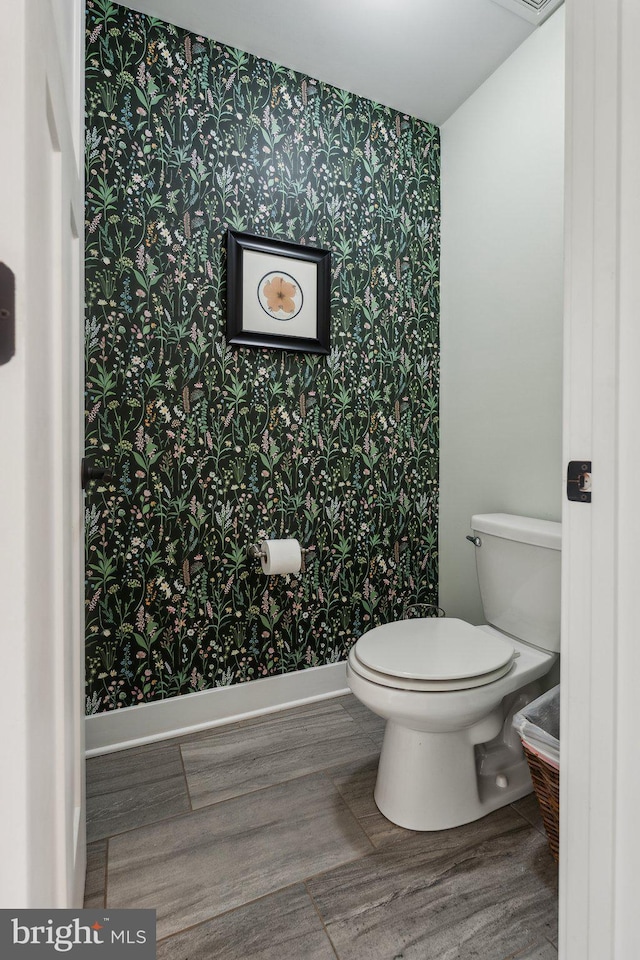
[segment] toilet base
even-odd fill
[[[476,744],[484,744],[498,736],[503,724],[502,711],[498,710],[479,723],[459,731],[435,733],[415,730],[391,720],[387,721],[374,796],[378,808],[387,819],[400,826],[417,831],[432,831],[452,828],[481,818],[489,813],[530,793],[532,789],[528,766],[518,743],[499,743],[488,764],[486,751],[478,753]]]

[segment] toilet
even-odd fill
[[[521,743],[510,722],[515,713],[557,681],[560,640],[560,585],[561,523],[504,514],[484,514],[471,517],[472,541],[486,625],[475,626],[456,618],[407,619],[376,627],[364,634],[349,651],[346,679],[355,697],[386,722],[374,796],[377,806],[386,818],[400,826],[419,831],[440,830],[471,822],[531,792],[532,786]]]

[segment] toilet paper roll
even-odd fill
[[[262,569],[265,575],[273,575],[289,573],[298,573],[301,568],[302,557],[300,543],[295,539],[266,540],[260,544]]]

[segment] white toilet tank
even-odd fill
[[[508,634],[549,652],[560,652],[561,523],[504,514],[484,514],[472,516],[471,526],[475,536],[480,538],[481,545],[476,548],[476,564],[482,602],[487,623]]]

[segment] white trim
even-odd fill
[[[6,685],[0,710],[4,761],[12,775],[5,783],[0,804],[0,845],[2,852],[0,871],[0,907],[31,906],[32,862],[27,852],[31,844],[33,790],[31,756],[33,749],[33,710],[29,690],[33,681],[31,640],[26,619],[29,574],[26,525],[29,508],[26,480],[27,475],[26,348],[28,330],[26,277],[29,252],[24,231],[24,198],[27,191],[27,155],[25,131],[27,105],[26,66],[28,29],[26,25],[27,9],[25,3],[3,3],[2,8],[2,29],[0,33],[0,57],[3,81],[0,85],[0,123],[11,135],[5,138],[0,163],[0,200],[2,207],[0,222],[0,258],[15,274],[16,337],[15,356],[0,369],[0,445],[2,464],[0,471],[0,605],[2,616],[0,631],[3,651],[3,673],[16,681]]]
[[[618,501],[617,524],[617,581],[616,613],[617,625],[616,750],[618,765],[615,789],[615,850],[613,854],[613,883],[615,894],[613,915],[614,935],[614,955],[619,958],[640,956],[640,931],[638,923],[638,864],[640,860],[640,831],[637,817],[640,794],[640,766],[637,761],[638,749],[637,713],[640,648],[638,641],[638,585],[640,581],[640,558],[638,547],[640,520],[637,503],[637,479],[640,473],[640,448],[638,442],[638,412],[640,408],[640,325],[638,321],[640,310],[640,193],[638,186],[638,170],[640,166],[640,122],[638,116],[640,9],[636,0],[623,5],[620,35],[620,223],[619,298],[620,320],[617,487]]]
[[[231,723],[288,708],[349,693],[346,681],[346,661],[331,664],[226,687],[222,687],[86,717],[86,756],[90,757],[167,738],[185,735],[200,730]]]
[[[82,0],[18,0],[2,4],[3,19],[0,49],[4,82],[0,94],[2,129],[11,130],[0,159],[1,189],[0,258],[14,270],[16,294],[16,355],[0,371],[0,448],[3,454],[0,475],[0,601],[5,675],[16,679],[2,699],[3,759],[12,772],[0,805],[0,905],[16,907],[81,907],[85,873],[84,818],[81,801],[84,758],[79,748],[83,717],[80,708],[82,659],[82,556],[81,497],[77,480],[83,407],[80,375],[82,314],[79,275],[73,288],[69,280],[72,254],[81,257],[80,242],[71,238],[68,207],[73,206],[82,223],[83,191],[71,137],[71,123],[80,124],[76,109],[71,114],[69,96],[81,103],[81,92],[71,74],[68,51],[82,49]]]
[[[600,331],[615,323],[615,260],[615,236],[604,219],[614,209],[616,184],[615,111],[616,53],[605,16],[599,17],[598,0],[586,0],[582,4],[567,2],[566,188],[564,430],[564,461],[590,458],[593,463],[593,504],[563,502],[563,556],[561,682],[561,747],[559,956],[564,960],[609,960],[611,953],[605,939],[610,930],[611,900],[611,872],[598,854],[598,819],[605,844],[610,843],[611,816],[604,816],[607,789],[611,789],[611,769],[605,756],[604,782],[597,781],[598,755],[605,752],[594,737],[599,716],[614,716],[608,670],[597,681],[598,651],[593,642],[595,621],[610,602],[611,541],[600,556],[598,550],[603,518],[611,499],[612,451],[597,446],[597,417],[609,416],[609,438],[614,435],[611,399],[597,389],[612,357],[608,349],[600,359],[594,354],[595,341],[603,342]],[[615,4],[603,0],[601,10],[616,18]],[[594,886],[601,885],[602,899],[597,906],[593,903]],[[599,64],[607,65],[596,85]],[[598,941],[602,952],[590,952]],[[615,366],[610,372],[611,383],[615,380]],[[594,799],[598,813],[590,808]]]
[[[632,960],[640,955],[640,928],[637,922],[637,866],[640,855],[640,830],[636,819],[640,788],[637,758],[637,680],[640,669],[640,653],[637,638],[640,518],[637,507],[637,480],[640,470],[637,417],[640,406],[640,339],[637,319],[640,312],[640,194],[637,180],[640,146],[637,92],[640,87],[640,18],[637,0],[567,0],[567,131],[565,392],[565,460],[590,459],[593,464],[592,506],[566,502],[563,514],[563,633],[561,694],[560,901],[559,957],[563,960]]]

